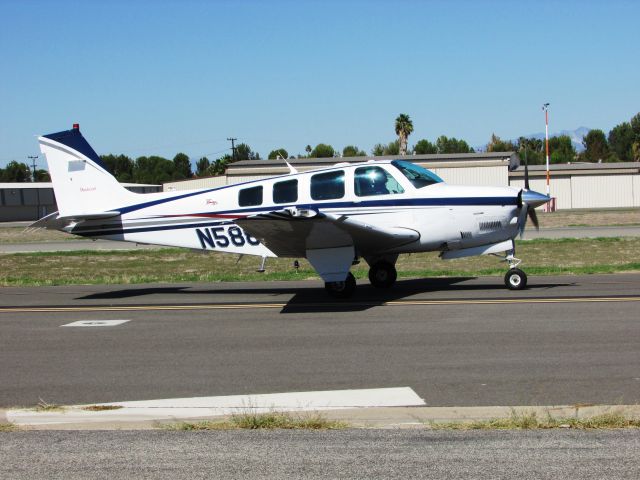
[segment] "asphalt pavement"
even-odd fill
[[[505,290],[501,278],[454,278],[399,281],[395,289],[382,293],[363,282],[352,302],[329,302],[319,282],[265,282],[238,284],[201,284],[4,288],[0,290],[0,406],[35,405],[41,398],[50,403],[70,404],[170,398],[373,388],[410,387],[430,406],[637,404],[640,400],[640,319],[638,315],[640,275],[636,274],[532,277],[529,289],[519,292]],[[96,321],[129,320],[116,326],[85,328],[60,328],[67,323],[82,320]]]
[[[455,479],[594,479],[636,479],[640,477],[640,433],[636,430],[602,431],[504,431],[438,432],[419,430],[344,430],[326,432],[290,431],[165,432],[161,431],[89,432],[24,432],[0,434],[0,477],[10,479],[162,478],[183,479],[205,478],[228,479],[369,479],[373,478],[396,479],[420,478]]]

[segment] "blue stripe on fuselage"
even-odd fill
[[[357,202],[333,202],[295,205],[296,208],[317,210],[321,209],[354,208],[360,213],[367,213],[365,208],[387,207],[432,206],[496,206],[517,205],[517,197],[460,197],[456,198],[432,198],[376,200]],[[84,236],[96,236],[115,235],[127,233],[133,233],[194,228],[225,225],[233,223],[232,219],[202,223],[190,223],[175,225],[160,225],[145,227],[126,228],[126,226],[98,231],[78,232],[73,233]],[[171,216],[170,217],[208,215],[229,215],[234,214],[239,217],[248,214],[269,213],[275,210],[293,207],[285,205],[259,207],[247,209],[197,213]]]

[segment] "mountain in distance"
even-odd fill
[[[591,129],[587,127],[580,127],[574,130],[561,130],[560,132],[550,133],[549,136],[552,137],[566,135],[570,137],[573,145],[577,152],[581,152],[585,149],[582,143],[583,139]],[[540,132],[542,133],[538,133],[527,135],[525,135],[525,138],[545,139],[545,132]],[[514,143],[517,143],[517,139],[516,139]]]

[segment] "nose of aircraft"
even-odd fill
[[[535,208],[546,203],[552,199],[548,196],[531,190],[523,190],[521,199],[523,203],[525,203],[531,207]]]

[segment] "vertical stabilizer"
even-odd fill
[[[100,158],[82,135],[77,124],[72,129],[39,137],[40,148],[46,158],[53,185],[59,212],[61,217],[82,216],[113,210],[135,201],[136,194],[125,189],[109,172]]]

